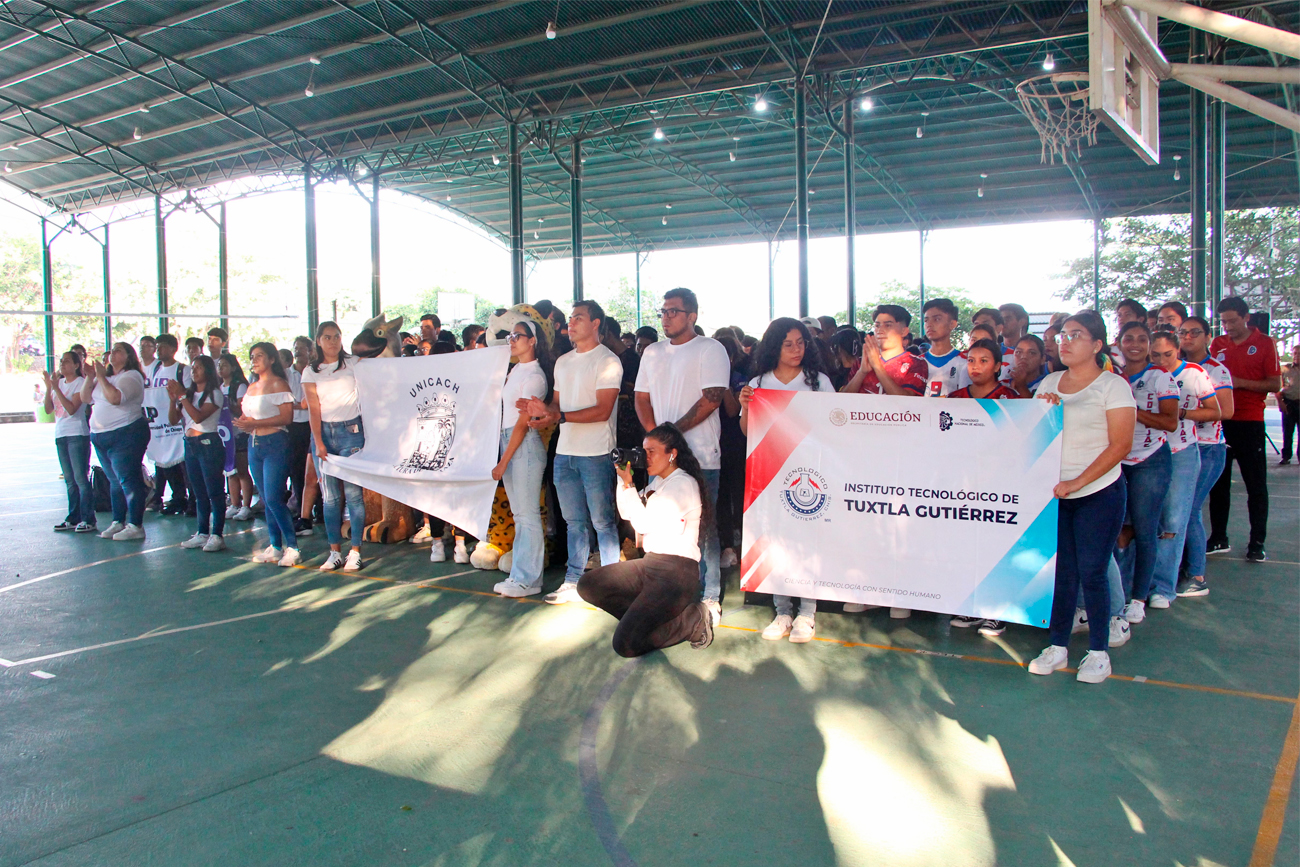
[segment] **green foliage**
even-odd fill
[[[467,293],[462,289],[444,289],[440,287],[433,287],[425,290],[413,303],[398,305],[385,305],[384,313],[389,319],[399,315],[404,317],[403,330],[414,333],[418,331],[419,318],[426,313],[438,313],[438,297],[442,292]],[[488,317],[500,306],[496,301],[474,294],[475,307],[474,322],[481,325],[486,325]],[[443,323],[449,329],[454,323]]]
[[[1100,300],[1102,311],[1111,311],[1120,300],[1132,297],[1150,308],[1170,299],[1191,304],[1190,216],[1171,216],[1126,218],[1102,223],[1103,248],[1100,266]],[[1297,244],[1300,209],[1288,208],[1230,211],[1224,214],[1224,295],[1242,295],[1254,309],[1267,309],[1276,316],[1294,316],[1293,310],[1300,304],[1300,255]],[[1060,296],[1078,307],[1092,307],[1094,300],[1092,256],[1067,261],[1064,277],[1070,281]]]
[[[892,304],[904,307],[912,314],[911,330],[914,335],[921,336],[924,330],[922,321],[920,291],[919,287],[891,279],[883,285],[881,292],[875,300],[857,308],[857,325],[860,330],[869,330],[876,305]],[[972,300],[965,289],[958,287],[943,287],[927,286],[925,299],[947,298],[957,306],[960,315],[958,325],[952,334],[953,345],[964,345],[968,334],[972,314],[977,310],[987,307],[997,307],[996,303]],[[847,323],[847,311],[841,311],[835,315],[837,322]]]
[[[635,331],[638,326],[636,312],[636,286],[625,276],[620,276],[617,281],[596,292],[588,293],[589,297],[601,304],[606,313],[619,321],[622,331]],[[650,325],[658,329],[660,321],[658,311],[661,304],[661,297],[644,291],[641,298],[641,325]]]

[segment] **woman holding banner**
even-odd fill
[[[741,405],[740,424],[742,432],[748,434],[748,407],[757,388],[790,391],[814,391],[834,393],[833,383],[822,370],[819,348],[804,323],[792,318],[778,318],[770,324],[760,342],[753,352],[755,376],[740,390],[739,399]],[[776,617],[762,632],[763,639],[779,640],[787,635],[792,643],[806,643],[814,637],[815,628],[816,598],[800,598],[798,617],[794,616],[794,598],[778,594],[773,596]]]
[[[649,432],[643,441],[647,473],[653,477],[643,498],[635,488],[629,464],[615,466],[620,481],[617,494],[618,512],[641,535],[645,558],[604,565],[581,576],[577,588],[580,598],[614,615],[620,621],[613,635],[613,650],[622,657],[634,657],[686,641],[698,650],[707,647],[713,639],[712,615],[701,598],[699,528],[701,521],[712,520],[705,478],[699,464],[681,432],[673,424],[663,423]]]
[[[1136,402],[1125,378],[1103,371],[1107,342],[1105,324],[1095,312],[1085,310],[1066,320],[1056,338],[1065,370],[1047,375],[1036,395],[1063,407],[1063,440],[1060,479],[1054,490],[1058,502],[1058,541],[1053,604],[1049,630],[1051,644],[1027,666],[1032,674],[1046,675],[1066,667],[1076,599],[1081,584],[1089,619],[1089,651],[1078,667],[1077,681],[1100,684],[1112,673],[1108,652],[1110,608],[1107,568],[1122,524],[1127,492],[1119,462],[1130,452],[1136,418]]]

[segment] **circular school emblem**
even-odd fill
[[[829,415],[829,419],[832,424],[836,426],[842,426],[847,423],[848,417],[844,410],[837,407],[831,410]]]
[[[781,501],[786,510],[793,516],[802,520],[812,520],[818,517],[827,509],[829,501],[827,481],[821,474],[807,468],[796,468],[786,475],[781,494]]]

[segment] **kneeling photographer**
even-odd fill
[[[630,522],[641,538],[645,558],[610,564],[583,574],[577,586],[581,598],[619,619],[612,646],[620,656],[634,657],[689,640],[694,648],[708,647],[714,635],[709,611],[701,600],[699,531],[700,521],[709,519],[704,475],[681,432],[673,424],[664,423],[650,431],[643,441],[645,468],[651,479],[643,497],[632,482],[633,456],[626,450],[615,451],[616,471],[620,480],[616,501],[619,514]]]

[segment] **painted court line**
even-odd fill
[[[1278,761],[1259,827],[1249,867],[1272,867],[1285,822],[1287,804],[1300,757],[1300,698],[1297,698],[1281,755]]]

